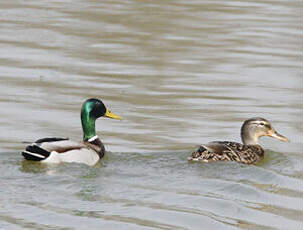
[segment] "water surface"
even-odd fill
[[[302,16],[303,4],[299,1],[183,1],[98,1],[94,0],[12,1],[5,0],[0,3],[0,165],[0,229],[220,229],[303,229],[303,169],[302,142],[303,120],[302,115],[303,69]],[[89,97],[98,97],[115,113],[124,117],[122,121],[103,119],[97,120],[97,130],[108,151],[106,157],[94,167],[77,164],[43,165],[24,161],[19,153],[26,143],[42,137],[58,136],[81,140],[82,134],[79,113],[82,102]],[[239,130],[243,121],[256,115],[269,119],[277,130],[290,139],[290,144],[264,137],[261,142],[266,151],[266,157],[260,164],[248,166],[234,163],[201,164],[186,162],[190,152],[199,144],[214,140],[231,140],[240,141]]]

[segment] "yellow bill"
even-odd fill
[[[110,111],[111,110],[106,109],[106,112],[104,116],[109,118],[122,120],[122,117],[115,114]]]

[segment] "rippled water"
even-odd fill
[[[13,1],[5,0],[0,3],[0,177],[0,229],[220,229],[303,229],[303,139],[302,95],[303,89],[303,38],[302,15],[303,5],[301,1],[187,1],[183,0],[175,1],[103,1],[91,0]],[[24,161],[19,153],[29,141],[48,136],[58,136],[81,140],[82,135],[79,111],[82,102],[88,97],[99,97],[114,112],[124,117],[122,121],[98,119],[97,129],[108,151],[107,157],[94,167],[77,164],[45,165]],[[266,150],[266,158],[258,165],[246,165],[222,162],[209,164],[186,162],[190,152],[199,144],[214,140],[239,140],[239,130],[243,120],[255,116],[261,116],[270,120],[278,131],[291,139],[290,144],[267,138],[261,140]]]

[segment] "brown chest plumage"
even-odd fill
[[[90,148],[94,150],[99,155],[100,159],[104,157],[105,153],[105,148],[103,144],[99,138],[96,138],[96,139],[90,142],[86,141],[83,143],[86,145]]]

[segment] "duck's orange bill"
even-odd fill
[[[279,139],[280,140],[285,142],[289,142],[289,139],[275,131],[276,130],[271,130],[267,133],[267,137],[268,136]]]

